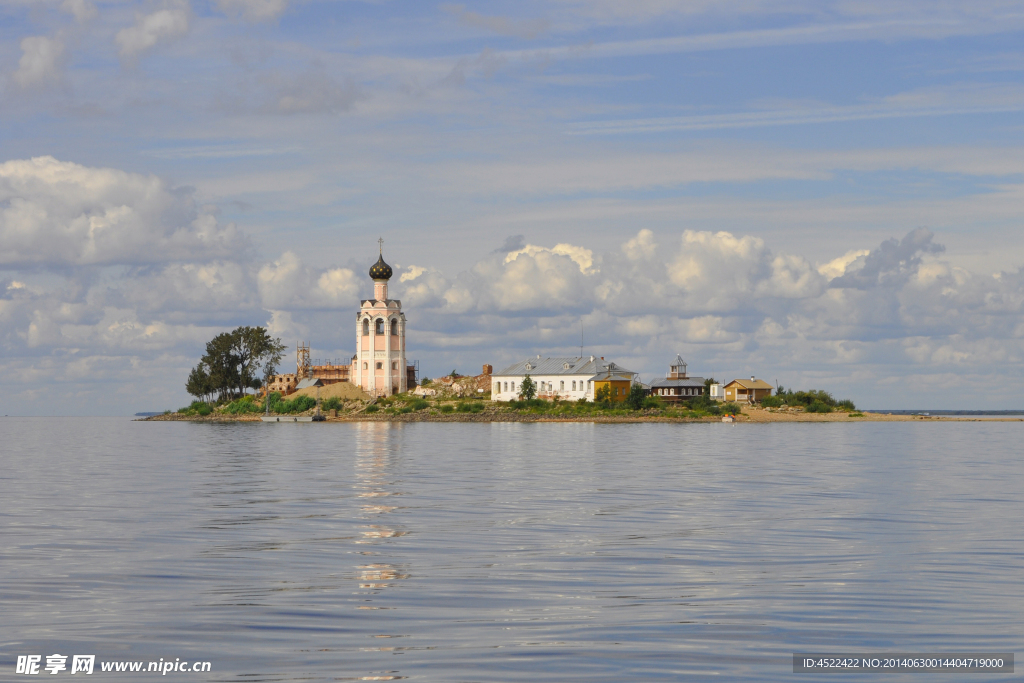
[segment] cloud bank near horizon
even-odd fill
[[[390,287],[409,315],[411,357],[419,358],[427,374],[446,372],[451,364],[467,372],[483,361],[500,366],[529,354],[577,354],[582,324],[587,352],[614,358],[649,377],[664,371],[664,360],[682,352],[696,373],[743,376],[755,373],[787,385],[824,386],[864,403],[920,401],[922,391],[951,392],[974,405],[1004,405],[1014,394],[1000,395],[993,379],[1019,363],[1024,351],[1024,270],[983,275],[953,265],[931,231],[918,227],[901,236],[814,263],[803,255],[774,250],[763,238],[721,231],[639,229],[614,249],[597,252],[586,244],[531,244],[514,235],[499,249],[481,254],[456,273],[426,263],[398,264]],[[181,385],[205,342],[218,332],[242,324],[264,324],[285,341],[310,340],[320,356],[347,359],[354,343],[353,312],[372,286],[357,255],[327,267],[313,266],[289,250],[269,260],[259,257],[251,235],[218,219],[218,207],[200,204],[192,188],[176,187],[154,176],[80,165],[46,157],[0,163],[0,364],[7,382],[4,413],[88,412],[173,407],[186,399]]]

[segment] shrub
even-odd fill
[[[768,396],[761,400],[761,406],[766,407],[775,408],[783,406],[783,401],[780,397],[776,396]]]
[[[341,400],[337,397],[331,397],[321,402],[321,406],[323,410],[337,410],[341,409],[342,405]]]
[[[742,411],[742,407],[734,402],[729,402],[721,405],[721,411],[726,414],[740,414]]]
[[[833,411],[832,407],[820,401],[815,401],[808,405],[805,409],[806,412],[813,413],[829,413]]]
[[[849,413],[848,417],[864,417],[863,413],[859,412],[853,412]]]
[[[468,405],[471,412],[476,413],[482,412],[484,409],[484,404],[480,402],[474,402]]]
[[[417,411],[423,410],[429,407],[429,403],[427,401],[420,399],[416,399],[407,404],[410,410]]]
[[[642,405],[643,409],[663,409],[663,404],[659,397],[654,396],[650,396],[645,398]]]
[[[413,412],[413,408],[408,406],[403,406],[396,411],[400,414],[407,414]]]
[[[364,412],[367,413],[375,413],[379,411],[379,407],[375,404],[372,404],[367,406]]]
[[[440,406],[439,410],[443,413],[450,413],[454,411],[454,407],[450,404],[445,404],[441,406]]]
[[[838,402],[837,407],[842,410],[851,411],[856,410],[853,400],[846,399]]]

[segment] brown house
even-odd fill
[[[752,403],[761,401],[764,398],[770,396],[772,391],[772,386],[762,380],[751,377],[750,380],[742,379],[736,379],[724,386],[725,401],[748,402]]]

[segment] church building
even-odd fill
[[[386,396],[406,392],[410,387],[410,369],[415,374],[415,368],[407,365],[405,328],[406,320],[399,299],[388,299],[388,282],[393,274],[392,268],[382,258],[382,245],[379,259],[368,271],[374,285],[373,299],[362,300],[360,309],[356,315],[356,353],[352,360],[351,381],[372,396]]]

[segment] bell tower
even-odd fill
[[[379,259],[368,271],[374,286],[374,299],[363,300],[357,315],[357,350],[351,375],[352,381],[372,396],[387,396],[408,391],[405,334],[405,317],[399,300],[388,299],[388,283],[394,271],[382,258],[383,238],[379,242]]]

